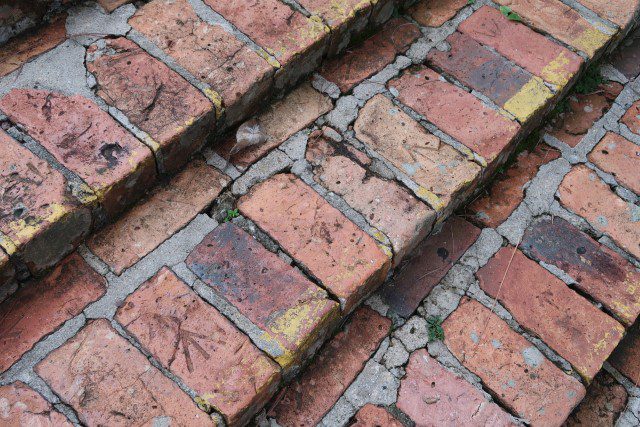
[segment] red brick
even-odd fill
[[[227,422],[233,425],[244,425],[270,398],[276,390],[280,377],[278,366],[255,347],[248,338],[214,308],[205,303],[165,266],[152,278],[146,282],[133,294],[126,299],[116,315],[116,319],[131,334],[167,369],[179,377],[198,394],[197,402],[208,404],[222,412]]]
[[[463,365],[480,377],[483,383],[502,404],[522,418],[527,419],[532,426],[560,425],[585,395],[585,389],[579,381],[563,372],[552,363],[528,341],[510,328],[505,322],[479,303],[465,298],[457,309],[446,320],[443,324],[446,345]]]
[[[640,223],[637,218],[637,206],[626,202],[614,194],[607,185],[602,182],[593,171],[581,165],[575,167],[565,177],[558,191],[562,205],[586,219],[595,228],[601,232],[609,235],[621,247],[636,257],[640,259]]]
[[[594,164],[602,170],[613,175],[618,182],[622,185],[640,195],[640,147],[619,135],[608,132],[598,144],[594,148],[588,157]]]
[[[613,66],[629,79],[635,79],[640,73],[640,31],[636,30],[625,38],[616,49],[615,51],[611,53],[610,60]]]
[[[341,146],[322,136],[320,131],[309,136],[307,158],[314,166],[314,177],[317,182],[323,185],[329,190],[339,195],[353,208],[364,216],[370,224],[385,234],[391,242],[394,253],[394,265],[398,264],[428,234],[435,219],[435,212],[416,199],[407,191],[393,181],[388,181],[371,174],[360,160],[363,156],[367,164],[371,160],[365,155],[346,145]]]
[[[421,187],[418,192],[437,211],[448,211],[463,199],[480,173],[480,167],[468,158],[450,146],[441,142],[439,138],[429,133],[418,123],[397,107],[388,99],[381,94],[374,97],[362,108],[354,126],[356,133],[356,137],[388,160],[397,168],[406,174]]]
[[[0,387],[0,401],[2,405],[2,412],[0,412],[0,422],[6,426],[34,426],[51,427],[55,426],[72,427],[72,424],[48,402],[39,394],[21,382],[17,382]]]
[[[631,106],[620,120],[620,122],[626,125],[633,133],[640,134],[640,101],[637,101]]]
[[[189,159],[190,155],[201,147],[214,127],[215,119],[215,109],[209,100],[179,75],[162,63],[146,53],[137,45],[125,38],[117,38],[104,40],[88,48],[87,69],[95,76],[98,86],[97,94],[108,104],[117,108],[125,114],[131,122],[147,133],[152,139],[149,143],[159,159],[163,170],[171,172],[177,170]]]
[[[59,162],[82,178],[96,194],[103,205],[109,217],[113,217],[138,198],[147,187],[155,180],[156,168],[153,156],[149,149],[114,121],[110,116],[91,101],[78,95],[68,96],[43,90],[27,89],[13,89],[0,102],[0,107],[13,121],[22,125],[31,136],[45,147]]]
[[[458,31],[471,37],[483,45],[488,45],[507,58],[533,74],[552,84],[564,86],[578,73],[583,62],[581,57],[560,45],[551,41],[542,35],[517,22],[509,20],[496,9],[489,6],[483,6],[458,26]]]
[[[55,170],[0,129],[0,184],[0,247],[10,255],[18,254],[32,273],[37,274],[53,265],[76,247],[88,232],[91,225],[91,216],[88,209],[80,207],[67,188],[66,180],[61,173]]]
[[[289,426],[316,425],[331,408],[364,367],[371,355],[390,331],[391,321],[379,315],[367,307],[363,307],[355,311],[347,325],[325,346],[320,350],[316,358],[303,374],[292,382],[287,388],[282,398],[274,409],[274,416],[280,425]]]
[[[492,298],[497,299],[513,316],[519,324],[539,337],[561,356],[571,363],[581,376],[590,381],[601,368],[603,363],[609,356],[624,334],[624,327],[612,318],[599,310],[588,301],[577,293],[568,288],[566,284],[520,252],[509,247],[501,249],[477,274],[482,289]]]
[[[5,371],[42,338],[56,330],[60,325],[82,312],[85,306],[101,297],[106,290],[106,281],[99,275],[76,253],[67,258],[46,277],[23,287],[0,305],[0,318],[4,320],[0,324],[0,372]]]
[[[466,251],[475,241],[480,233],[479,229],[458,217],[453,216],[446,221],[439,232],[431,235],[420,243],[408,260],[394,276],[392,280],[386,282],[379,292],[380,296],[388,305],[392,311],[406,318],[412,314],[423,300],[448,272],[451,267]]]
[[[552,219],[542,219],[537,221],[525,232],[520,246],[534,258],[559,268],[566,272],[577,282],[576,287],[591,296],[619,318],[627,326],[633,324],[640,312],[640,274],[635,267],[607,247],[598,243],[563,219],[557,217]]]
[[[595,378],[593,382],[589,387],[585,398],[567,420],[564,426],[568,427],[581,426],[613,426],[621,412],[626,408],[628,395],[624,387],[618,383],[612,376],[605,371],[601,371]]]
[[[429,68],[420,66],[411,68],[399,78],[392,80],[389,84],[389,88],[397,90],[399,100],[424,116],[430,122],[469,148],[482,156],[489,162],[497,158],[514,139],[519,131],[520,126],[482,103],[479,99],[456,86],[447,82],[438,74]]]
[[[15,274],[14,268],[10,261],[8,256],[5,252],[0,249],[0,289],[8,285],[13,282]]]
[[[106,11],[110,13],[112,12],[119,7],[123,5],[131,2],[133,0],[97,0],[98,2]]]
[[[173,425],[203,425],[211,423],[208,415],[198,409],[189,396],[151,364],[147,358],[114,330],[106,319],[99,319],[90,322],[74,337],[57,349],[36,366],[35,370],[49,385],[62,401],[75,410],[81,423],[85,425],[135,425],[161,423]]]
[[[421,0],[408,11],[412,18],[422,26],[431,27],[440,27],[447,21],[454,17],[460,9],[469,4],[467,0],[440,0],[436,1],[432,0]]]
[[[187,0],[154,0],[141,7],[129,21],[130,25],[149,39],[193,75],[210,86],[217,93],[211,96],[219,105],[220,97],[226,109],[227,123],[234,123],[262,103],[271,85],[271,79],[274,69],[267,61],[219,26],[209,25],[199,18]]]
[[[628,333],[619,346],[614,352],[609,360],[610,364],[632,381],[635,385],[640,387],[640,324],[636,324],[629,329]]]
[[[577,0],[582,4],[598,14],[600,16],[616,24],[625,29],[629,26],[637,15],[638,9],[640,9],[640,0]]]
[[[418,27],[402,18],[395,18],[390,21],[378,32],[358,45],[351,47],[342,55],[325,62],[318,72],[325,78],[337,85],[344,94],[365,79],[380,71],[386,66],[395,60],[397,54],[405,52],[413,41],[420,37],[421,33]]]
[[[400,427],[404,426],[386,410],[380,407],[371,404],[367,404],[361,408],[355,416],[354,423],[349,425],[353,427],[377,427],[381,426],[388,427]]]
[[[326,292],[308,280],[299,272],[266,249],[251,236],[229,222],[220,226],[213,231],[195,248],[186,261],[189,268],[218,295],[232,305],[243,315],[264,331],[261,338],[270,344],[277,346],[279,352],[271,355],[286,370],[299,368],[332,331],[339,317],[339,305],[328,297]]]
[[[174,177],[166,186],[155,188],[149,198],[138,203],[116,222],[93,234],[88,241],[88,247],[112,268],[111,269],[118,275],[137,262],[186,225],[200,212],[207,208],[229,182],[229,178],[201,161],[195,159],[179,174]]]
[[[430,356],[424,348],[413,353],[406,369],[406,374],[401,383],[398,398],[397,406],[418,425],[470,425],[515,426],[510,416],[494,403],[488,402],[478,389],[446,369]]]

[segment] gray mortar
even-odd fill
[[[351,125],[356,119],[358,115],[359,105],[359,100],[353,96],[349,95],[338,99],[333,110],[326,114],[326,119],[328,124],[333,127],[342,131],[346,131],[349,125]]]
[[[365,366],[363,370],[345,392],[344,397],[356,408],[360,408],[368,403],[376,405],[389,405],[394,404],[397,398],[397,391],[399,387],[400,381],[383,366],[371,359]]]
[[[223,158],[219,155],[210,147],[205,147],[203,150],[203,154],[205,157],[207,164],[214,167],[227,175],[234,180],[238,178],[242,173],[232,164],[228,160]]]
[[[391,369],[405,365],[408,361],[410,355],[409,353],[400,340],[396,338],[392,338],[388,347],[384,353],[380,361],[387,369]]]
[[[232,193],[236,196],[240,196],[246,194],[251,187],[267,179],[274,174],[281,172],[291,167],[293,161],[282,151],[275,149],[250,167],[247,170],[244,174],[235,180],[231,187]]]
[[[398,339],[408,351],[412,352],[418,349],[423,348],[428,344],[428,325],[425,319],[419,316],[415,315],[406,320],[408,321],[398,329],[393,332],[392,337]]]
[[[321,75],[317,73],[312,74],[311,82],[312,86],[317,90],[333,99],[338,99],[341,94],[339,87],[334,83],[327,80]]]
[[[286,154],[294,161],[302,159],[305,157],[308,139],[308,137],[310,132],[309,128],[298,132],[289,138],[277,148],[281,150]]]
[[[474,272],[478,270],[486,264],[489,260],[503,245],[503,239],[494,229],[488,228],[484,228],[481,232],[477,240],[469,248],[459,260],[459,264],[468,266]]]
[[[341,396],[328,413],[324,417],[317,427],[342,427],[347,425],[352,417],[356,414],[357,410],[347,399],[345,396]]]
[[[128,4],[118,8],[111,13],[107,13],[96,2],[88,2],[73,7],[69,9],[66,24],[67,37],[75,40],[79,43],[87,46],[99,39],[108,36],[125,36],[130,29],[128,24],[128,20],[136,11],[135,5]]]

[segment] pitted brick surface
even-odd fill
[[[53,427],[71,427],[72,425],[66,418],[66,417],[54,409],[50,403],[45,400],[42,396],[21,382],[16,382],[11,384],[0,387],[0,401],[2,405],[2,411],[0,414],[0,422],[7,426],[30,426]]]

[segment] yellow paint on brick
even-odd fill
[[[578,37],[571,42],[572,46],[586,53],[589,57],[593,57],[598,49],[604,46],[613,37],[602,32],[595,28],[588,28]]]
[[[17,252],[17,248],[15,243],[7,236],[0,232],[0,246],[7,254],[11,256]]]
[[[515,95],[506,102],[503,108],[515,116],[519,121],[523,123],[530,119],[539,109],[545,106],[549,99],[553,97],[552,92],[548,89],[540,78],[536,77],[532,77]]]
[[[445,206],[443,201],[436,195],[432,192],[421,186],[420,185],[415,192],[417,196],[424,200],[437,212],[441,211]]]
[[[144,143],[155,153],[159,152],[161,147],[159,143],[152,138],[152,137],[148,135],[144,137]],[[177,131],[180,131],[182,127],[183,126],[179,126]]]
[[[385,254],[388,258],[392,259],[393,257],[393,253],[391,249],[387,246],[382,244],[378,244],[378,246]]]
[[[334,12],[335,16],[341,17],[339,21],[336,26],[334,23],[330,23],[332,29],[336,29],[340,25],[345,22],[351,21],[355,17],[356,13],[365,8],[370,7],[371,3],[369,0],[362,0],[355,5],[351,6],[348,1],[344,0],[332,0],[330,5],[330,9]]]
[[[205,88],[204,92],[208,99],[209,98],[214,105],[216,112],[216,119],[220,118],[224,110],[223,105],[223,101],[221,95],[217,92],[210,88]]]
[[[544,67],[541,73],[541,77],[546,81],[552,84],[560,86],[565,86],[571,77],[570,73],[566,69],[570,62],[569,58],[566,56],[566,52],[562,51],[558,56]]]
[[[278,69],[281,68],[281,64],[267,52],[263,49],[259,49],[255,52],[266,61],[273,67]]]
[[[16,238],[15,243],[18,245],[32,239],[41,229],[40,225],[45,222],[50,223],[54,223],[58,221],[62,218],[69,212],[68,208],[63,205],[56,203],[51,203],[48,208],[48,213],[43,217],[30,220],[28,224],[24,219],[13,221],[8,224],[15,234]]]
[[[323,20],[317,15],[313,15],[308,18],[309,25],[300,29],[299,32],[300,38],[298,42],[298,46],[302,48],[307,48],[307,40],[313,41],[322,38],[326,34],[330,33],[330,28],[324,24]]]

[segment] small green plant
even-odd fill
[[[500,6],[499,10],[507,19],[511,20],[511,21],[522,22],[522,17],[521,19],[520,15],[513,11],[510,7],[506,6]]]
[[[227,212],[226,216],[223,221],[224,222],[226,223],[239,216],[239,210],[237,209],[233,209],[231,210],[227,210]]]
[[[437,316],[430,316],[426,319],[428,326],[428,338],[430,342],[435,341],[440,341],[444,340],[444,331],[441,325],[443,320]]]
[[[575,93],[584,94],[590,94],[598,90],[599,85],[607,81],[601,74],[599,64],[594,64],[587,69],[582,77],[576,83],[573,89]]]
[[[468,0],[467,3],[467,5],[471,5],[475,4],[475,0]]]

